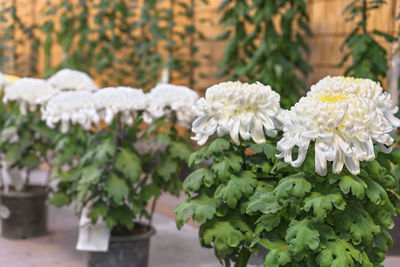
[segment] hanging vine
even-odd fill
[[[311,35],[305,0],[254,0],[250,1],[242,0],[223,0],[219,7],[219,11],[223,12],[221,23],[225,31],[216,40],[227,40],[224,52],[224,59],[220,65],[219,77],[227,77],[233,80],[239,79],[252,82],[257,81],[271,85],[281,96],[283,106],[288,106],[297,100],[299,96],[303,94],[306,87],[304,81],[307,75],[312,69],[305,59],[309,50],[304,37]]]
[[[346,69],[344,74],[364,78],[368,78],[379,81],[386,77],[388,66],[387,53],[384,47],[378,43],[377,38],[382,37],[388,42],[394,42],[396,37],[373,28],[372,32],[368,31],[368,17],[372,11],[381,8],[386,2],[382,0],[355,0],[346,6],[343,13],[347,15],[346,21],[351,22],[355,22],[355,26],[345,40],[342,46],[342,50],[347,47],[348,51],[344,56],[339,66],[343,66],[351,57],[351,63]]]
[[[194,8],[197,1],[207,2],[203,0],[192,0],[188,1],[180,0],[148,0],[142,2],[137,0],[101,0],[97,1],[89,0],[80,0],[79,3],[70,1],[48,2],[46,13],[47,19],[41,28],[46,36],[44,44],[46,76],[58,69],[67,67],[86,71],[93,75],[101,78],[104,85],[125,84],[146,89],[152,88],[160,79],[163,69],[168,69],[173,81],[183,82],[191,86],[195,86],[195,69],[198,65],[196,58],[197,51],[196,40],[202,36],[195,28]],[[56,44],[62,47],[62,56],[61,63],[56,65],[51,61],[53,48]],[[58,16],[59,20],[55,28],[54,17]]]

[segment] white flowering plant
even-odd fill
[[[149,104],[143,115],[143,119],[150,127],[142,133],[141,141],[135,145],[139,148],[142,147],[139,151],[147,152],[147,156],[143,157],[144,162],[143,166],[146,173],[150,173],[153,181],[161,190],[166,191],[178,196],[182,187],[181,175],[185,170],[189,156],[193,151],[193,146],[190,141],[188,129],[194,119],[194,115],[191,109],[198,98],[198,94],[194,91],[186,87],[163,83],[158,85],[147,94]]]
[[[86,92],[82,91],[62,93],[51,100],[43,111],[43,117],[50,127],[61,127],[58,129],[67,131],[56,147],[57,171],[52,175],[60,180],[56,189],[50,198],[49,202],[58,206],[67,205],[74,201],[79,212],[84,208],[88,210],[88,217],[95,223],[103,220],[109,228],[122,234],[130,232],[134,227],[136,222],[142,218],[148,218],[150,224],[154,208],[149,212],[146,208],[153,199],[153,207],[162,191],[178,194],[181,187],[179,177],[182,161],[186,161],[192,151],[188,138],[178,133],[175,112],[169,110],[170,105],[165,104],[165,111],[169,115],[159,114],[153,116],[149,112],[153,104],[159,103],[154,95],[144,94],[142,90],[125,87],[115,88],[106,88],[93,92]],[[79,153],[70,145],[80,146],[84,149]],[[71,161],[69,150],[74,151],[75,162]],[[66,136],[72,131],[74,136]],[[76,132],[75,128],[80,128],[80,132]],[[82,97],[83,92],[87,97]],[[144,123],[144,117],[148,123]]]
[[[287,175],[287,164],[283,163],[276,158],[277,151],[275,147],[279,137],[279,130],[282,124],[281,117],[280,96],[270,88],[259,83],[250,84],[237,82],[226,82],[211,87],[207,90],[204,98],[199,99],[193,109],[197,116],[193,124],[192,130],[195,134],[194,138],[202,147],[190,156],[189,165],[199,167],[188,176],[183,185],[187,197],[175,210],[178,229],[191,218],[200,225],[199,234],[202,246],[213,247],[218,258],[228,266],[233,262],[238,266],[245,266],[252,252],[257,252],[258,248],[253,245],[254,237],[260,234],[268,217],[261,216],[263,202],[269,201],[272,197],[272,191],[277,185],[279,180]],[[212,161],[204,167],[204,160]],[[275,210],[274,206],[265,210]],[[208,145],[203,145],[209,140]]]
[[[0,153],[3,159],[3,164],[6,169],[16,169],[27,174],[25,178],[19,175],[15,175],[11,177],[10,185],[5,187],[11,186],[13,190],[22,191],[28,189],[30,176],[31,171],[37,168],[42,163],[50,164],[52,154],[48,152],[54,148],[54,142],[55,132],[46,127],[45,123],[40,118],[40,108],[51,96],[55,94],[55,89],[48,85],[46,81],[38,79],[28,78],[22,78],[4,89],[3,101],[5,105],[4,112],[4,122],[3,127],[0,133]]]
[[[390,153],[397,137],[393,132],[398,125],[398,119],[393,116],[397,109],[393,106],[389,95],[383,91],[379,84],[369,80],[344,77],[327,77],[312,87],[310,92],[284,114],[283,137],[277,144],[280,158],[294,169],[294,173],[281,179],[273,191],[272,198],[260,204],[263,216],[267,216],[270,220],[262,222],[266,229],[254,241],[268,250],[264,266],[318,265],[323,266],[381,266],[387,252],[392,245],[392,239],[388,231],[394,226],[392,217],[399,213],[399,181],[398,152]]]
[[[80,160],[86,152],[88,140],[94,133],[91,128],[96,126],[100,123],[100,118],[95,107],[95,103],[93,100],[93,91],[98,89],[94,82],[84,73],[67,69],[63,69],[48,79],[49,82],[59,90],[58,94],[51,97],[45,106],[41,106],[41,115],[42,119],[50,129],[55,129],[56,134],[55,139],[54,156],[52,160],[52,166],[53,168],[52,177],[59,180],[56,188],[46,202],[55,205],[59,207],[70,204],[73,196],[72,188],[76,188],[78,182],[77,175]]]
[[[183,184],[188,198],[176,208],[178,228],[191,218],[200,225],[200,240],[205,247],[214,247],[217,256],[229,266],[232,261],[238,266],[246,266],[251,253],[256,253],[262,247],[266,253],[264,266],[382,266],[385,252],[390,249],[392,242],[388,229],[393,227],[392,217],[399,213],[400,150],[394,147],[398,137],[393,133],[399,120],[393,116],[397,110],[379,84],[368,80],[340,77],[329,77],[312,87],[311,91],[288,111],[282,111],[269,119],[274,120],[277,131],[281,125],[283,132],[277,136],[258,140],[252,132],[257,128],[249,122],[256,119],[257,113],[254,109],[268,113],[266,108],[257,109],[256,103],[249,105],[246,90],[242,88],[235,98],[232,89],[215,90],[220,93],[209,93],[195,105],[198,116],[193,125],[196,140],[202,143],[215,132],[221,136],[191,155],[191,164],[200,163],[203,158],[212,159],[212,164],[191,174]],[[263,99],[253,93],[254,99]],[[226,137],[229,133],[233,142]],[[263,128],[266,136],[268,128]],[[239,124],[234,131],[232,126]]]

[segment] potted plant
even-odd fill
[[[187,145],[187,141],[178,135],[172,136],[168,131],[178,132],[168,119],[178,117],[168,103],[164,106],[166,110],[156,116],[150,111],[151,102],[157,103],[156,96],[145,95],[141,90],[125,87],[105,88],[93,93],[88,93],[88,101],[79,101],[82,97],[76,95],[76,101],[72,100],[77,92],[71,92],[69,100],[63,99],[61,94],[50,101],[43,113],[49,123],[58,123],[64,119],[64,124],[75,122],[87,129],[89,139],[84,155],[80,157],[79,164],[70,169],[69,178],[61,177],[61,181],[51,199],[55,204],[62,205],[74,202],[81,215],[79,240],[77,245],[78,249],[91,251],[88,266],[147,266],[149,243],[150,238],[155,232],[150,224],[156,201],[162,190],[179,193],[179,181],[175,182],[183,156],[176,152]],[[148,212],[147,207],[151,199],[153,199],[153,207]],[[151,125],[143,125],[143,116]],[[66,103],[65,109],[56,103]],[[71,107],[67,113],[68,102]]]
[[[307,265],[330,266],[380,266],[384,259],[384,253],[391,247],[392,239],[388,231],[393,225],[392,217],[398,213],[399,191],[399,177],[395,166],[391,164],[390,147],[394,141],[390,134],[400,122],[393,115],[396,110],[392,105],[389,94],[383,92],[379,84],[367,79],[358,79],[343,77],[327,77],[321,81],[287,113],[284,122],[284,135],[277,145],[281,157],[296,168],[297,173],[282,179],[274,190],[275,199],[270,202],[279,206],[278,210],[265,213],[279,218],[280,222],[275,228],[264,231],[257,241],[268,249],[265,266]]]
[[[54,133],[40,120],[39,109],[56,91],[44,80],[29,78],[24,78],[17,81],[5,89],[3,99],[6,104],[3,128],[0,133],[0,152],[3,159],[2,163],[3,167],[2,186],[0,190],[0,201],[3,207],[2,220],[2,236],[13,239],[27,238],[43,235],[47,232],[47,213],[45,203],[47,195],[47,183],[33,186],[30,182],[32,171],[38,168],[41,163],[49,163],[51,154],[47,152],[52,149]]]
[[[90,129],[93,124],[97,125],[100,119],[96,111],[92,98],[92,92],[99,89],[95,83],[86,73],[69,69],[62,69],[48,79],[48,83],[61,92],[54,96],[42,108],[41,112],[42,120],[44,120],[49,128],[54,129],[59,126],[56,130],[54,153],[52,161],[53,172],[52,173],[53,179],[57,181],[56,185],[46,203],[52,204],[58,207],[68,205],[72,202],[71,195],[68,189],[75,186],[70,185],[78,182],[75,175],[79,165],[80,158],[85,154],[87,142],[91,135]]]
[[[237,82],[226,82],[211,87],[206,91],[205,98],[200,98],[193,109],[197,117],[193,123],[192,131],[196,134],[194,138],[202,147],[190,156],[189,164],[198,166],[204,160],[212,160],[212,164],[196,170],[188,176],[183,185],[187,197],[176,209],[176,222],[179,229],[191,218],[200,225],[199,233],[201,244],[206,247],[213,247],[216,255],[226,266],[230,266],[231,262],[235,262],[235,266],[246,266],[252,251],[257,253],[257,247],[253,247],[254,236],[259,235],[265,227],[271,227],[265,223],[275,218],[264,216],[257,216],[252,214],[262,210],[262,203],[270,201],[272,192],[280,177],[284,177],[287,173],[283,167],[282,163],[275,158],[278,131],[281,127],[281,118],[280,96],[270,88],[259,83],[250,84]],[[214,133],[218,134],[208,145],[204,145]],[[278,206],[270,206],[264,210],[275,210]]]
[[[391,134],[400,121],[392,115],[396,112],[388,94],[383,92],[379,84],[369,80],[340,77],[327,77],[321,81],[289,111],[282,112],[280,117],[283,124],[283,137],[275,145],[280,152],[272,167],[266,167],[258,174],[253,175],[263,183],[254,183],[254,188],[247,187],[249,197],[243,199],[244,191],[233,195],[241,198],[219,199],[226,192],[235,193],[235,186],[224,192],[219,176],[212,171],[199,171],[185,182],[184,187],[188,193],[197,192],[176,208],[178,226],[191,217],[200,222],[200,237],[204,245],[224,248],[229,259],[234,259],[236,266],[247,266],[248,252],[240,254],[244,247],[248,250],[256,252],[261,246],[265,254],[264,266],[381,266],[385,253],[393,244],[388,229],[393,227],[392,217],[398,213],[399,189],[398,154],[389,154],[394,140]],[[216,209],[221,201],[227,204],[233,200],[242,205],[236,207],[237,219],[229,219],[230,225],[239,225],[243,228],[226,227],[220,223],[210,232],[207,227],[223,212]],[[202,158],[214,143],[207,147],[191,156],[192,161]],[[200,196],[208,193],[209,200],[201,203]],[[208,125],[215,125],[214,120],[208,120]],[[203,127],[204,134],[211,128]],[[216,184],[222,188],[213,190]],[[197,139],[205,136],[197,134]],[[251,161],[246,159],[248,166]]]

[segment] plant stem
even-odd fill
[[[156,203],[158,199],[159,198],[154,198],[153,201],[151,211],[148,225],[148,229],[152,228],[151,227],[153,217],[155,210]]]
[[[366,27],[367,23],[367,0],[363,0],[362,13],[362,22],[363,20],[362,26],[364,34],[367,34],[367,25]]]
[[[25,188],[26,190],[29,186],[30,182],[30,173],[31,171],[28,167],[27,171],[25,184]]]

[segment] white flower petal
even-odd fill
[[[192,126],[192,130],[196,135],[197,140],[201,135],[207,134],[211,137],[216,131],[219,137],[229,133],[235,143],[239,144],[239,136],[244,140],[248,140],[252,138],[254,142],[259,143],[265,142],[265,134],[272,137],[277,135],[277,129],[281,129],[282,123],[279,119],[285,115],[281,112],[279,95],[275,92],[271,90],[270,86],[265,86],[260,83],[251,84],[236,82],[225,82],[213,86],[207,89],[205,96],[197,101],[192,110],[197,117]],[[207,125],[208,121],[212,118],[217,123],[217,127],[213,124]]]

